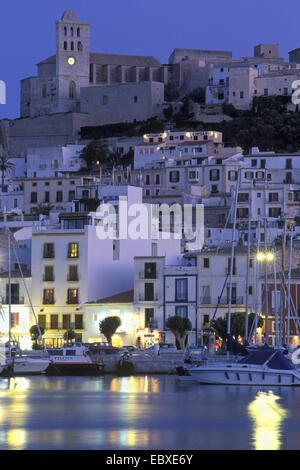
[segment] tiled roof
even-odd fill
[[[121,303],[129,303],[133,302],[134,298],[134,291],[132,290],[128,290],[130,291],[125,291],[111,296],[100,299],[92,303],[102,304]]]

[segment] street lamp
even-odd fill
[[[271,252],[266,251],[264,252],[258,252],[256,256],[256,259],[260,262],[265,262],[265,341],[268,346],[269,339],[268,336],[269,336],[268,321],[268,289],[267,268],[267,263],[270,263],[274,261],[274,254]]]

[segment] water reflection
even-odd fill
[[[259,392],[253,401],[248,405],[248,412],[253,421],[254,427],[252,436],[254,448],[257,450],[279,450],[282,445],[282,435],[281,430],[283,422],[287,417],[288,413],[277,401],[281,398],[270,391],[268,393],[264,392]]]

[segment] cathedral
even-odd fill
[[[37,76],[27,78],[21,81],[21,117],[35,117],[60,113],[73,112],[77,113],[81,112],[81,89],[89,87],[103,86],[107,87],[125,84],[138,84],[142,82],[152,82],[164,84],[168,82],[168,66],[160,64],[158,60],[151,56],[142,56],[95,53],[90,53],[90,23],[78,21],[76,14],[72,11],[65,11],[61,19],[56,22],[56,54],[44,60],[37,64]]]

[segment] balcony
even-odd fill
[[[79,300],[76,296],[76,298],[70,298],[66,300],[66,304],[71,305],[77,305],[79,304]]]
[[[43,282],[54,282],[55,280],[55,279],[54,275],[50,276],[52,275],[44,275],[43,278]]]
[[[67,281],[70,282],[78,282],[79,280],[79,276],[78,274],[76,275],[67,275]]]
[[[211,303],[211,298],[210,296],[206,296],[204,297],[200,297],[200,304],[204,305],[202,304],[210,305]]]
[[[24,303],[24,297],[17,296],[13,296],[12,294],[11,299],[11,304],[14,305],[23,305]],[[3,300],[5,305],[9,305],[9,298],[7,295]]]
[[[150,320],[152,321],[145,322],[145,328],[154,329],[158,329],[158,321],[156,320]]]
[[[139,301],[145,302],[149,302],[158,301],[158,296],[159,295],[155,294],[152,296],[147,296],[147,298],[144,294],[140,294],[139,297]]]
[[[233,296],[231,300],[231,304],[234,305],[243,305],[243,298],[242,296],[238,297]],[[228,305],[228,301],[229,301],[228,297],[223,297],[219,299],[219,304],[222,305]]]
[[[139,273],[139,279],[144,280],[153,279],[157,279],[156,273],[152,272],[154,273],[149,273],[149,272],[147,273],[143,271]]]

